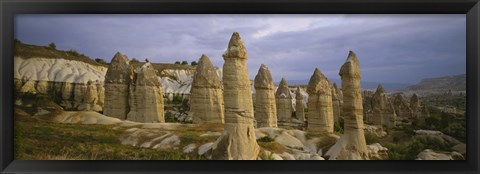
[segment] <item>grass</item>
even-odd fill
[[[56,58],[62,58],[68,60],[74,60],[84,62],[93,65],[99,66],[103,66],[107,66],[99,63],[89,57],[79,53],[73,50],[66,51],[54,49],[54,48],[47,46],[43,46],[31,45],[19,42],[15,42],[14,47],[14,56],[18,56],[26,59],[36,57],[55,59]]]
[[[33,119],[24,118],[15,121],[15,137],[14,141],[15,145],[15,159],[26,160],[63,160],[67,159],[78,160],[176,160],[191,159],[188,155],[182,154],[180,150],[159,150],[122,145],[117,137],[125,131],[122,128],[114,130],[113,126],[97,125],[58,124],[41,121]]]

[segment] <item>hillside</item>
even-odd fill
[[[455,91],[462,91],[466,90],[466,74],[459,74],[461,75],[447,76],[434,78],[430,78],[422,79],[418,84],[407,87],[406,86],[406,90],[439,90],[446,91],[450,90]]]

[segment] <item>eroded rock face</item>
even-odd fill
[[[347,60],[342,66],[339,74],[341,77],[344,103],[343,107],[344,121],[344,133],[339,140],[325,155],[330,157],[331,160],[364,160],[369,159],[365,138],[363,118],[363,109],[360,84],[361,76],[359,62],[354,52],[350,51]]]
[[[103,109],[97,104],[98,102],[98,93],[96,84],[93,83],[95,82],[89,81],[88,80],[87,85],[85,92],[83,96],[83,102],[78,108],[79,110],[92,111],[100,111]]]
[[[276,102],[274,93],[275,88],[273,80],[269,70],[266,65],[262,64],[256,76],[254,81],[255,95],[255,119],[257,123],[257,127],[277,127],[277,113]]]
[[[332,97],[332,88],[328,80],[321,72],[317,67],[311,77],[307,87],[307,91],[309,95],[308,100],[308,123],[307,130],[315,132],[325,132],[332,133],[334,125]]]
[[[304,96],[303,95],[301,92],[300,86],[299,88],[298,86],[295,95],[296,93],[296,115],[297,119],[301,122],[305,122],[305,115],[304,111],[305,107],[303,101]]]
[[[223,68],[224,101],[225,111],[225,126],[224,131],[220,137],[213,146],[212,159],[221,160],[253,160],[257,159],[260,149],[256,141],[255,132],[253,122],[254,116],[251,89],[246,63],[247,57],[247,53],[244,45],[238,33],[234,32],[231,38],[226,51],[223,55],[225,62]]]
[[[276,105],[277,109],[277,115],[278,123],[280,127],[288,127],[288,126],[291,122],[292,115],[293,111],[292,102],[292,97],[286,81],[284,78],[282,78],[275,94]]]
[[[224,102],[223,97],[222,83],[219,78],[210,60],[206,55],[202,55],[196,68],[196,71],[194,75],[191,89],[190,94],[190,112],[189,114],[192,118],[193,123],[197,124],[210,123],[224,123],[224,111],[223,106]]]
[[[165,122],[164,114],[163,91],[155,70],[151,64],[147,62],[135,71],[135,77],[133,82],[128,89],[130,90],[129,101],[130,110],[127,116],[127,120],[138,122],[151,123],[159,122],[161,123]]]
[[[130,84],[133,79],[133,69],[129,62],[128,57],[118,52],[117,52],[113,58],[106,73],[104,87],[105,88],[104,115],[125,120],[130,110],[129,105],[129,88]]]
[[[334,123],[339,123],[341,111],[341,103],[338,90],[339,90],[335,82],[332,87],[332,105],[333,109]]]
[[[394,109],[395,107],[395,113],[398,115],[396,116],[401,118],[399,119],[404,119],[411,118],[413,113],[412,110],[408,104],[404,99],[401,94],[397,94],[394,99],[393,103]]]
[[[376,91],[375,92],[372,99],[372,108],[373,112],[372,115],[372,119],[373,125],[380,126],[380,127],[384,124],[384,120],[386,115],[386,107],[387,101],[388,99],[386,98],[385,91],[382,85],[380,84],[379,84]]]

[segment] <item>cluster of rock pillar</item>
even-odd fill
[[[372,124],[378,127],[382,127],[384,125],[390,128],[395,127],[396,123],[396,115],[395,110],[391,102],[389,101],[384,89],[382,85],[380,84],[379,84],[376,91],[375,92],[372,99]]]
[[[129,61],[128,57],[118,52],[117,52],[113,58],[106,73],[104,85],[105,90],[104,115],[125,120],[140,122],[164,122],[163,91],[156,75],[156,71],[150,63],[148,62],[134,72],[133,68]]]
[[[254,125],[254,116],[253,105],[250,82],[246,65],[247,57],[246,49],[238,33],[234,32],[229,42],[227,50],[223,55],[225,62],[223,66],[224,107],[225,124],[223,133],[215,143],[212,148],[212,159],[221,160],[253,160],[257,159],[260,149],[256,141]]]
[[[224,123],[224,101],[223,94],[222,83],[215,70],[210,60],[206,55],[202,55],[197,66],[196,67],[196,71],[194,75],[191,89],[190,94],[190,109],[189,114],[192,118],[192,122],[196,124],[211,123]]]

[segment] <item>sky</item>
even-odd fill
[[[414,84],[425,78],[462,74],[466,73],[466,19],[464,14],[397,15],[319,14],[258,15],[196,14],[192,15],[184,14],[124,15],[104,14],[89,15],[81,14],[58,14],[54,15],[32,14],[22,14],[15,17],[15,37],[25,43],[37,45],[47,45],[53,41],[60,50],[74,49],[92,58],[101,58],[109,62],[117,51],[142,61],[147,57],[151,62],[172,63],[176,61],[198,61],[202,54],[206,54],[215,66],[222,68],[224,62],[222,55],[226,48],[233,32],[239,32],[247,50],[248,58],[247,63],[250,79],[254,79],[261,64],[266,64],[276,82],[283,77],[289,80],[308,80],[315,68],[319,68],[328,78],[340,80],[339,69],[345,61],[349,50],[355,51],[360,62],[362,81],[389,83],[405,83]]]

